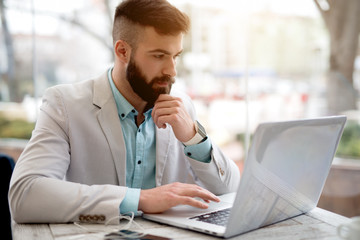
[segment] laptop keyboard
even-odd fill
[[[226,226],[230,213],[230,208],[226,208],[228,209],[225,209],[213,212],[200,215],[189,218],[195,220],[204,222],[218,225],[222,226]]]

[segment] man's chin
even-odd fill
[[[160,88],[158,92],[159,96],[161,94],[170,94],[171,89],[168,87],[164,87],[166,88]]]
[[[160,88],[152,89],[154,90],[154,94],[152,98],[147,100],[146,110],[147,109],[149,109],[154,107],[155,103],[160,95],[163,94],[170,94],[171,88],[172,87],[164,87]]]
[[[168,88],[158,88],[154,90],[154,96],[156,96],[156,101],[157,99],[159,96],[159,95],[164,94],[168,94],[170,93],[170,89]]]

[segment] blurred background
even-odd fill
[[[184,51],[177,64],[178,74],[175,86],[188,93],[194,101],[199,119],[206,128],[212,140],[237,163],[241,171],[254,130],[260,122],[307,118],[343,114],[349,118],[320,201],[319,206],[346,216],[360,215],[360,135],[359,89],[360,85],[360,51],[359,44],[360,22],[360,0],[255,0],[251,1],[239,0],[169,0],[172,4],[188,14],[191,20],[191,32],[185,37]],[[111,32],[113,13],[120,0],[0,0],[0,13],[1,17],[0,36],[0,152],[7,153],[16,160],[30,137],[35,124],[44,90],[53,85],[80,81],[99,75],[112,66],[113,60]]]

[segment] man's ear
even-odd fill
[[[131,49],[130,45],[126,42],[122,40],[117,40],[114,47],[115,56],[118,60],[126,64],[129,62],[131,54]]]

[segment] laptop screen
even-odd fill
[[[346,116],[324,118],[282,122],[277,122],[260,124],[255,132],[244,170],[225,234],[226,237],[251,230],[308,212],[316,206],[331,166],[332,161],[346,121]]]

